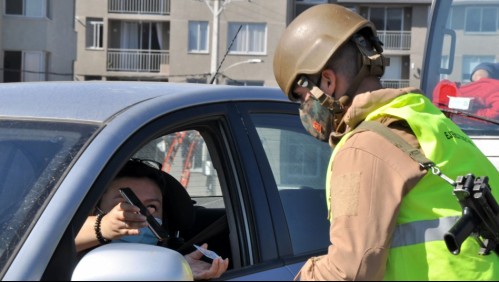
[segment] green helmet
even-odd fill
[[[315,75],[325,68],[328,61],[337,50],[355,34],[366,28],[369,32],[373,44],[379,57],[382,51],[381,44],[377,39],[374,24],[352,11],[342,6],[334,4],[320,4],[307,9],[292,21],[283,33],[277,46],[273,64],[274,75],[278,84],[290,100],[296,100],[292,94],[295,84],[301,75]],[[376,58],[375,64],[369,55],[370,63],[364,59],[360,61],[364,65],[374,65],[378,69],[374,74],[383,75],[385,63],[384,58]],[[367,57],[363,49],[361,50],[363,55]]]

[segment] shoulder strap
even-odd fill
[[[364,121],[352,131],[353,133],[358,132],[369,130],[377,133],[384,137],[407,154],[414,160],[420,164],[424,168],[429,168],[434,166],[433,162],[425,157],[423,153],[418,149],[413,147],[406,141],[401,137],[395,133],[386,126],[378,122],[374,121]]]

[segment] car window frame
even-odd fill
[[[227,272],[222,278],[241,277],[266,269],[280,269],[285,265],[297,262],[304,262],[306,256],[292,257],[290,237],[281,234],[289,234],[283,210],[280,201],[275,182],[258,135],[251,122],[250,113],[258,112],[265,113],[284,113],[298,116],[298,105],[290,102],[271,102],[261,103],[257,101],[245,102],[226,102],[188,107],[171,113],[166,112],[142,126],[118,148],[97,177],[66,230],[65,238],[73,238],[83,224],[93,206],[105,191],[101,187],[106,187],[117,173],[119,168],[136,152],[150,141],[163,135],[183,130],[200,130],[207,145],[214,165],[217,169],[223,192],[229,223],[235,230],[231,230],[232,254],[240,257],[238,268]],[[55,265],[52,261],[56,256],[54,255],[44,273],[56,270]],[[256,151],[239,155],[235,153],[251,146]],[[55,253],[68,247],[69,242],[61,242]],[[266,202],[263,207],[252,205],[257,202]],[[262,178],[253,176],[262,174]],[[229,202],[225,194],[230,196]],[[217,151],[214,155],[211,150]]]
[[[271,211],[272,219],[276,233],[280,235],[277,241],[280,258],[284,258],[286,265],[302,261],[312,256],[324,255],[327,251],[327,247],[321,250],[312,251],[300,254],[294,254],[292,241],[285,211],[282,204],[282,200],[277,187],[269,160],[267,158],[267,154],[263,147],[258,133],[252,119],[252,115],[259,114],[278,114],[294,116],[299,119],[299,103],[282,103],[270,104],[246,103],[239,105],[239,110],[242,114],[245,124],[249,125],[247,129],[253,148],[256,153],[258,164],[261,170],[265,175],[264,179],[266,188],[265,190]],[[287,237],[282,235],[287,233]]]
[[[215,146],[216,150],[223,153],[216,153],[219,157],[213,159],[215,167],[222,167],[219,177],[223,188],[233,185],[238,185],[242,187],[248,187],[251,177],[247,176],[244,170],[237,168],[243,166],[243,162],[251,162],[252,156],[247,156],[241,161],[235,152],[241,149],[236,145],[247,139],[246,134],[239,115],[236,111],[233,102],[228,102],[187,108],[173,113],[167,113],[143,126],[136,131],[114,154],[103,169],[90,189],[73,219],[72,224],[67,228],[79,230],[93,206],[105,191],[101,187],[106,187],[118,172],[116,167],[120,167],[140,148],[152,140],[163,135],[183,130],[198,130],[212,134],[202,135],[209,147]],[[235,234],[249,234],[250,238],[245,238],[245,243],[241,242],[241,237],[237,238],[238,242],[231,247],[239,246],[239,250],[232,251],[243,256],[242,266],[250,265],[254,262],[248,258],[254,255],[255,249],[245,247],[248,241],[252,241],[257,228],[253,223],[251,211],[235,208],[234,203],[240,202],[240,196],[231,192],[231,201],[227,202],[224,197],[226,208],[239,217],[243,214],[250,218],[246,228],[253,229],[248,231],[232,217],[228,216],[234,226],[238,226]],[[225,147],[220,145],[221,141],[216,138],[216,132],[222,132],[226,143]],[[239,179],[234,179],[236,174],[226,171],[238,171]],[[239,188],[245,191],[252,190],[247,188]],[[271,226],[263,229],[272,229]]]

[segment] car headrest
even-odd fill
[[[186,190],[179,181],[169,174],[165,172],[162,173],[166,183],[163,205],[163,218],[167,226],[170,235],[176,235],[176,231],[180,231],[180,236],[190,231],[194,227],[195,217],[194,203],[193,202]]]

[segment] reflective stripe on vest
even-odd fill
[[[460,217],[446,217],[433,220],[429,220],[412,222],[396,226],[391,242],[391,248],[401,247],[434,241],[441,241],[444,236]]]

